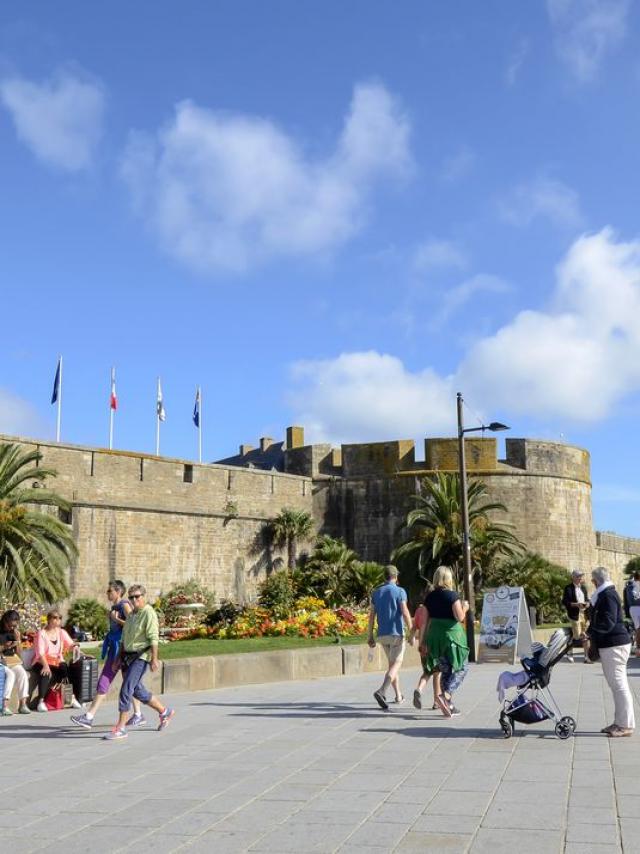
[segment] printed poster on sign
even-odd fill
[[[485,592],[482,611],[478,655],[478,662],[492,662],[515,663],[518,656],[528,654],[531,646],[532,636],[527,607],[523,588],[503,586],[496,589]]]

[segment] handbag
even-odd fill
[[[62,692],[62,684],[58,683],[50,688],[44,699],[44,703],[49,711],[56,711],[64,709],[64,700]]]

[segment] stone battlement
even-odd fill
[[[259,448],[241,444],[239,454],[219,461],[219,463],[241,467],[278,469],[287,472],[314,478],[322,475],[347,478],[388,477],[404,473],[427,473],[458,470],[458,439],[450,437],[425,439],[425,462],[416,461],[415,441],[408,439],[399,439],[382,442],[344,444],[338,449],[324,443],[308,445],[304,444],[304,427],[288,427],[286,441],[276,442],[271,439],[261,439]],[[518,471],[533,474],[573,479],[590,484],[590,454],[584,449],[562,443],[522,438],[506,438],[506,459],[500,460],[497,454],[497,441],[495,437],[467,436],[465,442],[467,468],[470,473],[494,474]]]

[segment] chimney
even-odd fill
[[[304,428],[299,426],[289,426],[286,431],[286,449],[291,450],[295,448],[299,448],[304,446]]]
[[[244,456],[253,450],[253,446],[249,444],[241,444],[239,447],[239,452],[241,456]]]
[[[260,437],[260,449],[262,452],[266,452],[270,446],[274,445],[274,439],[269,437]]]

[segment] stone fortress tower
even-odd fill
[[[242,445],[237,455],[211,464],[2,436],[0,442],[16,442],[42,452],[42,465],[59,471],[55,488],[72,502],[72,512],[63,520],[72,526],[80,555],[70,577],[71,596],[101,596],[108,578],[143,582],[154,596],[176,582],[194,577],[214,590],[218,599],[250,600],[276,558],[263,537],[266,523],[286,506],[312,512],[318,532],[342,537],[364,559],[386,563],[397,540],[397,530],[423,477],[438,471],[457,471],[457,439],[427,438],[424,463],[416,461],[413,440],[343,445],[339,450],[325,444],[305,445],[303,427],[288,427],[285,442],[263,437],[257,447]],[[578,567],[588,570],[598,564],[608,567],[619,584],[623,567],[631,557],[640,554],[640,540],[593,531],[589,452],[561,443],[523,439],[507,439],[505,460],[498,460],[496,438],[466,438],[468,475],[482,478],[494,499],[509,507],[508,521],[528,548],[570,569]]]

